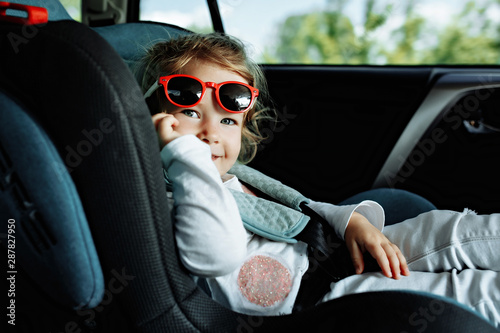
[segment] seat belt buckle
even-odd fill
[[[48,22],[48,12],[46,8],[26,5],[20,4],[16,4],[5,2],[0,1],[0,21],[13,23],[25,25],[30,25],[43,24]],[[18,11],[25,13],[23,16],[19,16]]]

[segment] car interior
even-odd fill
[[[144,50],[156,42],[193,32],[175,25],[138,20],[139,1],[82,1],[82,23],[73,20],[58,0],[12,0],[0,3],[0,185],[1,241],[7,282],[7,327],[18,332],[443,332],[497,332],[488,321],[456,301],[427,293],[402,290],[348,295],[290,315],[262,317],[239,314],[216,303],[199,288],[179,260],[175,244],[170,209],[166,201],[162,167],[151,116],[133,71]],[[426,198],[438,208],[462,211],[465,207],[482,214],[497,213],[500,207],[500,110],[500,68],[496,66],[400,66],[276,65],[262,64],[279,120],[265,129],[268,135],[251,166],[294,188],[313,200],[339,203],[355,194],[379,188],[406,190]],[[224,30],[216,0],[207,0],[216,32]]]

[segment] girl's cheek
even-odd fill
[[[173,129],[179,133],[183,135],[192,134],[197,135],[199,131],[196,125],[196,121],[194,121],[188,118],[184,117],[178,117],[177,119],[179,120],[178,125]]]

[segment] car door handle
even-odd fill
[[[464,120],[463,122],[466,129],[469,133],[478,134],[483,134],[500,133],[500,128],[494,126],[485,122],[482,120]]]
[[[469,133],[478,134],[483,134],[500,133],[500,122],[490,120],[491,117],[485,117],[483,109],[479,109],[470,119],[463,120],[463,124],[466,129]]]

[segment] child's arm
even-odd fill
[[[367,251],[376,259],[385,276],[399,279],[401,274],[408,276],[410,275],[406,260],[398,247],[389,241],[385,235],[376,228],[361,214],[354,212],[351,217],[347,226],[344,237],[348,248],[357,274],[363,273],[364,268],[363,253]]]
[[[242,223],[236,204],[232,195],[224,186],[218,171],[211,159],[210,147],[193,135],[183,135],[168,141],[161,152],[162,161],[173,187],[174,207],[173,211],[176,242],[178,247],[181,261],[190,272],[198,276],[213,277],[227,274],[235,269],[243,261],[246,254],[247,235]],[[162,129],[161,123],[157,128],[160,140],[163,138],[162,133],[168,132],[168,129]],[[164,126],[171,126],[167,121],[163,121]],[[162,119],[169,120],[169,117],[160,117]]]
[[[408,268],[405,259],[400,250],[385,237],[382,232],[384,221],[384,215],[383,208],[374,201],[366,200],[359,204],[338,206],[327,203],[313,201],[308,205],[325,219],[334,229],[339,237],[345,240],[351,255],[352,261],[357,273],[363,272],[364,268],[363,253],[367,251],[376,259],[384,274],[389,277],[399,278],[400,274],[409,275]]]
[[[383,208],[376,202],[369,200],[365,200],[358,204],[344,205],[335,205],[323,202],[312,201],[307,205],[325,219],[335,231],[338,237],[345,240],[345,231],[354,212],[359,213],[364,216],[379,230],[383,230],[385,216]]]

